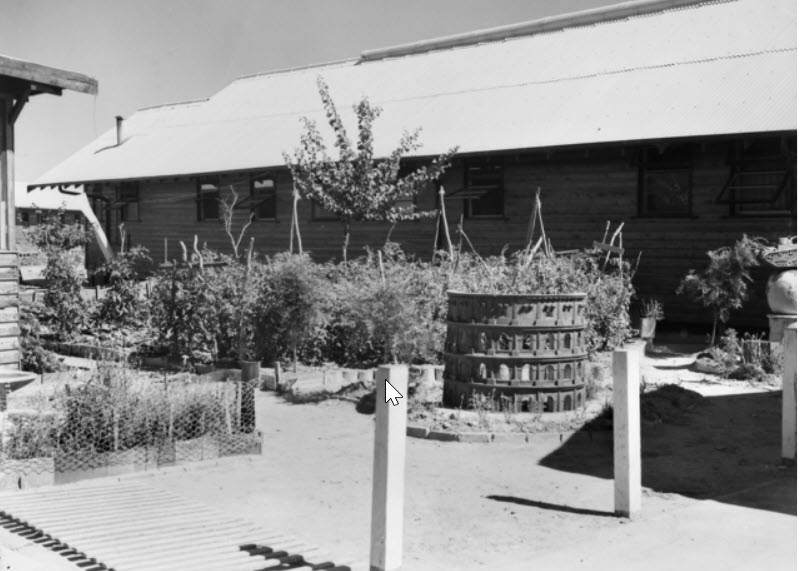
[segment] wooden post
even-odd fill
[[[614,505],[615,513],[631,518],[641,510],[641,453],[640,430],[640,399],[639,395],[640,377],[639,350],[635,347],[623,347],[613,352],[614,445]]]
[[[408,368],[404,365],[385,365],[378,368],[376,379],[376,409],[374,455],[372,510],[370,571],[393,571],[401,568],[402,558],[405,451],[408,378]],[[386,380],[404,397],[397,400],[397,406],[386,400]]]
[[[275,383],[275,390],[278,394],[282,391],[283,377],[280,361],[275,361],[273,365],[274,369]]]
[[[795,465],[797,453],[797,324],[793,323],[784,331],[783,346],[783,379],[782,402],[782,459],[785,464]]]
[[[449,258],[452,262],[454,255],[453,245],[451,241],[448,225],[445,204],[445,193],[444,186],[440,186],[439,190],[440,214],[442,219],[444,235],[448,246]]]
[[[0,221],[0,251],[16,251],[15,233],[16,217],[15,209],[14,168],[14,123],[12,119],[12,111],[14,103],[10,96],[0,95]]]

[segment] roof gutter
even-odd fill
[[[365,51],[361,53],[360,62],[365,62],[410,55],[486,42],[505,40],[511,38],[562,30],[573,27],[589,25],[695,5],[711,3],[707,0],[634,0],[613,5],[519,23],[396,46]]]

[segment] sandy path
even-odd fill
[[[682,379],[684,386],[708,395],[676,422],[643,424],[643,517],[635,524],[613,516],[612,443],[579,439],[563,443],[552,437],[524,445],[442,443],[407,438],[407,453],[404,570],[531,569],[548,560],[554,570],[586,566],[574,556],[588,548],[587,568],[603,568],[604,561],[620,559],[616,545],[622,541],[659,546],[659,534],[672,532],[671,541],[686,548],[705,538],[703,525],[714,525],[715,518],[743,517],[760,525],[723,527],[724,533],[710,534],[709,539],[751,546],[756,552],[795,532],[795,471],[779,466],[780,393],[769,389],[687,376],[688,356],[647,359],[642,370],[647,381],[658,384]],[[357,562],[365,569],[369,551],[373,432],[373,416],[358,414],[351,403],[335,401],[301,405],[290,404],[271,393],[257,392],[257,421],[266,438],[262,456],[221,460],[217,466],[159,471],[146,475],[155,484],[298,537],[335,555],[335,560]],[[730,495],[759,484],[774,496]],[[728,559],[722,552],[715,561],[722,564],[746,562],[740,551]],[[681,523],[686,516],[699,523],[684,532]],[[639,552],[640,561],[648,561],[648,552]],[[784,552],[773,561],[787,560]]]
[[[574,444],[560,446],[558,442],[522,445],[441,443],[408,439],[405,569],[494,569],[500,560],[525,562],[554,551],[596,539],[598,535],[629,523],[612,516],[612,482],[608,477],[611,456],[610,443]],[[236,472],[219,469],[157,478],[158,484],[231,510],[247,518],[281,525],[288,531],[348,559],[365,561],[369,547],[370,493],[373,417],[356,414],[350,404],[332,401],[317,405],[289,405],[270,394],[260,393],[258,400],[260,424],[265,431],[265,454],[247,468]],[[730,464],[717,465],[715,457],[704,459],[701,465],[676,445],[657,458],[645,447],[646,460],[661,476],[655,487],[670,490],[670,465],[678,466],[677,487],[690,486],[686,491],[702,497],[750,485],[763,468],[757,467],[754,472],[729,474],[726,482],[708,480]],[[645,520],[694,504],[690,497],[648,490],[644,498]],[[698,444],[714,450],[722,441],[701,439]],[[766,469],[761,479],[777,477],[774,469]],[[662,429],[657,442],[667,437]],[[683,430],[680,438],[693,438]]]

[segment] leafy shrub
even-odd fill
[[[38,373],[52,372],[61,369],[60,363],[52,352],[44,348],[41,337],[42,331],[40,316],[45,312],[41,304],[35,304],[27,304],[21,307],[19,324],[20,328],[21,364],[23,370]]]
[[[2,448],[4,455],[11,459],[24,460],[36,458],[52,457],[56,449],[57,435],[57,427],[55,415],[51,414],[41,414],[24,412],[15,412],[8,415],[8,422],[11,427],[8,431],[8,439],[3,443]]]
[[[149,306],[154,340],[154,347],[174,357],[186,356],[196,362],[212,362],[218,359],[238,359],[239,353],[241,311],[243,296],[243,266],[228,259],[222,267],[208,267],[202,270],[197,267],[181,267],[163,271],[157,275]]]
[[[26,230],[30,240],[45,253],[46,259],[44,277],[48,282],[44,300],[47,314],[42,316],[61,338],[69,339],[87,325],[89,312],[87,305],[81,298],[81,291],[83,276],[80,269],[82,265],[78,251],[85,246],[88,240],[88,234],[84,228],[76,224],[68,224],[64,222],[64,214],[63,210],[45,216],[41,223]]]
[[[64,339],[71,339],[87,325],[90,311],[87,303],[82,299],[81,294],[83,279],[70,255],[65,252],[53,252],[48,255],[47,263],[44,272],[44,276],[48,284],[45,292],[44,303],[47,310],[48,323],[54,332]]]
[[[236,358],[239,338],[244,331],[251,355],[263,360],[297,359],[313,363],[332,361],[345,366],[370,366],[393,360],[414,363],[441,363],[446,326],[448,290],[488,293],[587,293],[588,347],[592,352],[620,345],[630,333],[629,308],[634,291],[627,262],[601,267],[595,255],[586,253],[551,257],[524,252],[484,259],[473,255],[462,255],[455,263],[447,260],[424,261],[405,255],[397,245],[389,242],[380,252],[367,251],[367,256],[341,263],[316,264],[306,255],[279,254],[265,261],[254,261],[250,272],[231,259],[224,268],[180,268],[159,274],[151,303],[151,321],[157,346],[177,357],[186,355],[196,361]]]
[[[663,306],[660,301],[653,299],[644,299],[641,304],[641,317],[646,318],[651,318],[659,322],[665,318]]]
[[[760,382],[768,382],[776,375],[781,374],[782,366],[780,354],[771,351],[770,344],[760,337],[746,333],[741,340],[734,329],[728,328],[721,337],[718,344],[710,349],[708,353],[711,358],[721,369],[723,378],[749,380]]]
[[[258,354],[269,361],[290,357],[295,361],[301,353],[311,360],[315,360],[327,320],[326,307],[327,288],[322,278],[321,268],[315,264],[307,254],[277,254],[265,268],[263,276],[258,285],[258,299],[255,310],[256,328],[255,336]]]
[[[98,309],[97,317],[101,323],[117,326],[134,326],[141,325],[146,319],[147,302],[141,295],[136,279],[137,275],[137,265],[152,262],[147,249],[139,246],[118,254],[104,265],[102,269],[109,276],[110,288]]]
[[[444,267],[424,262],[405,256],[397,245],[392,243],[385,245],[380,256],[370,251],[366,257],[341,264],[330,269],[328,275],[333,291],[328,331],[328,356],[339,364],[353,366],[373,366],[381,362],[396,360],[412,363],[429,363],[441,361],[447,309],[447,273]]]
[[[693,301],[701,303],[704,307],[710,307],[713,311],[713,324],[711,344],[715,344],[718,323],[727,323],[731,311],[741,308],[748,296],[748,292],[752,279],[749,271],[759,264],[759,256],[764,247],[764,240],[751,238],[745,235],[732,246],[706,252],[709,259],[708,267],[700,274],[692,270],[684,277],[677,290],[679,294],[683,293],[689,296]]]

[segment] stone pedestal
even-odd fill
[[[797,322],[797,314],[768,314],[769,326],[770,327],[769,340],[771,344],[781,344],[784,337],[785,330],[791,325]]]
[[[797,323],[788,326],[784,336],[783,345],[784,354],[782,382],[782,459],[785,464],[795,465],[797,453]]]

